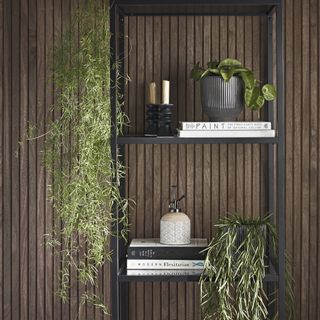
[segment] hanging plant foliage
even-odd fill
[[[278,238],[275,226],[270,220],[270,216],[266,216],[262,218],[244,218],[236,215],[221,218],[217,225],[218,231],[208,246],[203,272],[200,278],[201,302],[202,315],[204,320],[265,320],[270,319],[268,312],[268,305],[274,303],[273,297],[270,301],[265,291],[264,281],[266,274],[266,264],[268,261],[266,246],[269,236],[270,240],[270,249],[277,254],[277,242]],[[287,260],[286,269],[286,310],[288,319],[293,319],[293,296],[292,277],[289,268],[289,263]],[[278,315],[274,316],[273,320],[278,319]],[[272,296],[276,296],[277,291]]]
[[[118,160],[112,158],[111,142],[112,128],[111,115],[110,86],[116,86],[116,83],[110,83],[110,49],[109,8],[107,4],[91,0],[80,8],[69,29],[54,49],[53,80],[58,94],[53,108],[62,115],[50,124],[46,137],[45,167],[52,174],[51,197],[56,217],[61,220],[61,224],[48,239],[48,243],[54,247],[62,260],[59,296],[67,303],[71,270],[76,270],[77,280],[85,290],[81,298],[82,302],[88,301],[101,308],[104,313],[108,313],[103,298],[92,294],[87,290],[89,283],[92,287],[97,285],[98,272],[105,262],[111,260],[110,238],[118,235],[112,234],[112,224],[122,222],[124,238],[127,224],[127,217],[125,213],[122,221],[115,221],[114,208],[117,207],[126,212],[127,200],[121,198],[119,190],[119,179],[125,174],[124,169]],[[118,133],[126,118],[121,110],[121,104],[119,101],[117,107]]]

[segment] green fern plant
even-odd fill
[[[51,197],[56,216],[61,219],[61,225],[53,231],[53,234],[47,235],[47,243],[53,247],[62,260],[59,295],[64,302],[68,302],[68,295],[71,270],[76,270],[77,280],[84,289],[81,302],[90,302],[105,313],[109,313],[107,306],[103,302],[103,297],[91,293],[88,289],[89,285],[97,287],[98,272],[106,261],[111,261],[112,255],[109,246],[111,237],[116,236],[112,231],[112,224],[119,222],[124,226],[121,236],[125,237],[128,222],[126,213],[121,221],[115,221],[114,210],[118,206],[125,214],[129,201],[121,198],[118,186],[120,179],[125,173],[120,161],[112,159],[111,144],[112,125],[111,117],[110,86],[117,86],[117,83],[110,83],[110,51],[109,8],[107,3],[103,5],[99,2],[92,0],[82,6],[68,30],[54,49],[53,79],[57,92],[57,100],[53,108],[61,112],[61,116],[49,124],[49,129],[46,135],[45,166],[52,176]],[[117,108],[118,132],[126,120],[121,110],[121,96]],[[120,69],[115,64],[114,69]]]
[[[244,83],[245,87],[245,91],[244,95],[245,101],[246,106],[253,110],[261,109],[266,101],[273,101],[276,97],[276,90],[272,84],[264,84],[262,87],[260,82],[255,78],[253,73],[250,69],[243,67],[241,62],[235,59],[227,58],[220,61],[209,61],[206,68],[201,67],[199,62],[193,66],[190,76],[195,80],[200,80],[208,76],[221,76],[227,83],[231,78],[233,76],[240,76]]]
[[[201,300],[202,315],[204,320],[264,320],[268,319],[268,312],[267,308],[269,301],[264,289],[266,250],[267,237],[269,233],[271,241],[271,246],[275,252],[277,238],[275,226],[270,221],[270,216],[256,219],[244,218],[235,215],[220,219],[217,235],[212,240],[208,247],[203,272],[200,278]],[[287,278],[287,308],[289,319],[292,319],[292,315],[293,301],[292,280],[289,275]]]

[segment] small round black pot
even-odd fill
[[[220,76],[208,76],[200,80],[202,81],[200,82],[201,90],[201,100],[204,113],[208,116],[210,121],[236,121],[238,116],[242,111],[244,107],[244,87],[242,79],[238,77],[234,76],[227,82],[223,80]]]

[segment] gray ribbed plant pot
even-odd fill
[[[208,116],[210,121],[236,121],[238,116],[242,111],[244,107],[244,87],[242,79],[239,77],[234,76],[227,82],[223,80],[220,76],[208,76],[200,80],[201,94],[201,100],[204,113]]]

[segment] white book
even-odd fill
[[[203,270],[199,269],[175,270],[170,269],[166,270],[133,270],[129,269],[128,271],[127,269],[127,275],[130,276],[179,276],[189,276],[187,275],[194,276],[200,276]]]
[[[190,242],[190,244],[180,245],[175,245],[161,244],[159,238],[144,238],[142,239],[133,239],[130,244],[130,247],[160,247],[158,248],[165,247],[171,247],[175,248],[176,247],[205,247],[209,244],[208,243],[207,239],[199,238],[192,238]]]
[[[177,130],[177,136],[183,138],[191,138],[195,137],[202,138],[258,138],[267,137],[271,138],[275,137],[275,130],[226,130],[208,131],[210,130],[205,131],[197,130]]]
[[[219,130],[270,130],[271,128],[271,122],[267,122],[259,121],[255,122],[251,121],[248,121],[244,122],[180,122],[179,125],[179,129],[182,130],[201,130],[199,131],[208,130],[214,130],[212,131]]]
[[[127,262],[127,269],[198,269],[202,270],[204,266],[204,261],[202,260],[160,260],[146,259],[142,260],[136,259],[128,259]]]

